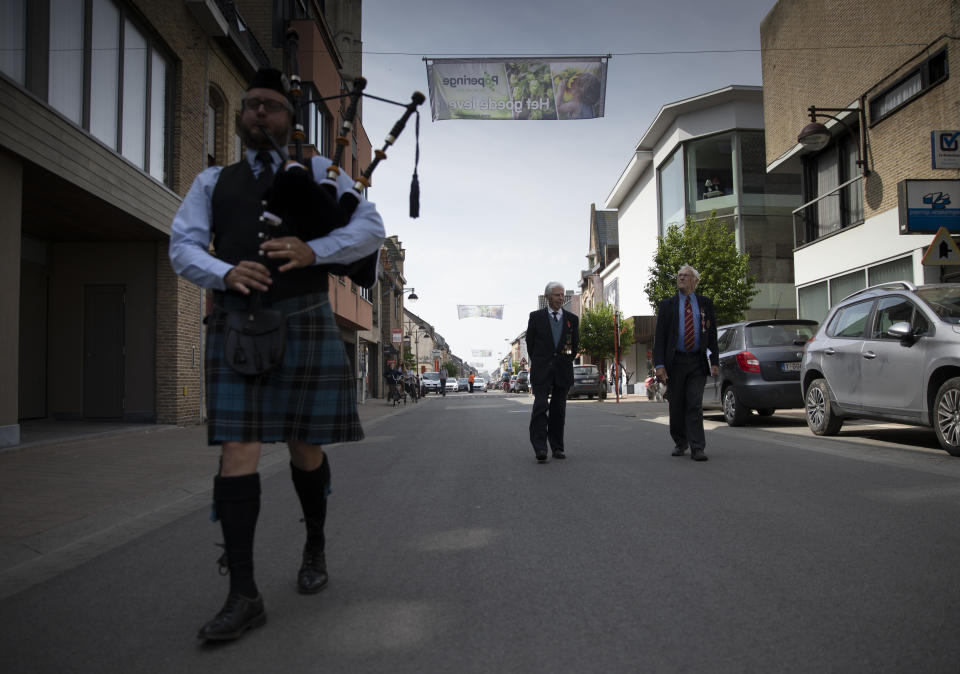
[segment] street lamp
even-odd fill
[[[416,301],[420,298],[416,295],[414,287],[409,289],[406,289],[401,292],[401,296],[404,294],[410,293],[408,299],[411,301]]]
[[[844,126],[852,137],[854,132],[843,119],[828,113],[835,112],[857,112],[859,122],[856,164],[861,168],[864,178],[870,174],[867,164],[866,143],[866,117],[863,105],[853,108],[835,108],[819,107],[811,105],[808,109],[811,122],[802,129],[797,140],[804,148],[815,152],[821,150],[828,145],[832,138],[831,132],[824,124],[817,122],[817,117],[825,117],[836,121]]]

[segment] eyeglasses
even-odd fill
[[[276,113],[282,110],[290,110],[289,104],[283,101],[272,99],[261,99],[253,97],[243,99],[243,106],[246,111],[257,112],[262,105],[268,113]]]

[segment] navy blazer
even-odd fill
[[[550,325],[551,317],[546,309],[530,312],[525,340],[531,361],[530,382],[534,388],[547,386],[568,387],[573,386],[573,361],[579,349],[579,320],[577,315],[562,309],[561,320],[561,332],[559,345],[554,345],[552,329]],[[570,343],[570,354],[565,354],[564,349]]]
[[[676,351],[679,328],[679,294],[675,295],[660,302],[658,306],[654,348],[654,365],[664,365],[669,377]],[[700,365],[705,375],[710,375],[710,365],[719,365],[719,357],[717,341],[717,328],[713,304],[711,299],[695,292],[700,312]],[[708,365],[707,348],[710,352]]]

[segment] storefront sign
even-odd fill
[[[960,180],[903,180],[898,185],[899,221],[901,234],[934,234],[942,227],[952,234],[960,234]]]
[[[937,130],[931,132],[931,143],[932,169],[960,169],[960,130]]]

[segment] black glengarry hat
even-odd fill
[[[292,103],[289,80],[282,72],[274,68],[261,68],[256,73],[248,86],[247,91],[254,88],[261,88],[274,90],[282,94]]]

